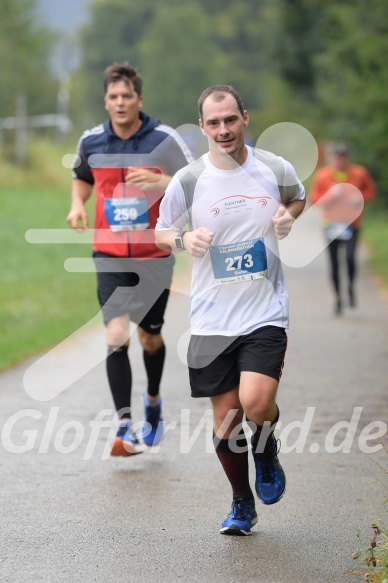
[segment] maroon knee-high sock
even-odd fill
[[[253,498],[253,494],[249,483],[248,460],[248,450],[247,443],[244,431],[242,429],[236,437],[228,439],[220,439],[214,436],[215,449],[224,471],[232,487],[233,495],[235,497]]]

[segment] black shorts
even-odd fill
[[[164,322],[164,313],[166,308],[172,277],[174,261],[173,256],[141,260],[115,257],[99,252],[93,252],[97,272],[98,292],[98,298],[103,314],[103,319],[105,324],[113,318],[126,314],[130,314],[130,319],[150,334],[159,334]]]
[[[269,325],[257,329],[250,334],[237,337],[213,336],[202,336],[192,335],[189,343],[188,354],[189,375],[192,397],[211,397],[230,391],[239,385],[240,373],[244,371],[257,372],[271,377],[279,381],[281,377],[287,345],[287,335],[284,328]]]

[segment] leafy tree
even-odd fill
[[[352,0],[339,5],[333,2],[327,13],[327,32],[326,49],[317,62],[319,73],[319,95],[326,124],[326,138],[348,141],[353,150],[353,155],[358,161],[365,163],[379,183],[380,200],[388,206],[388,168],[386,162],[388,158],[388,110],[387,106],[388,80],[386,70],[386,56],[388,49],[388,4],[383,0],[371,0],[366,4],[360,0]]]
[[[139,3],[122,0],[92,0],[90,7],[92,18],[82,34],[83,64],[74,81],[83,123],[99,122],[103,113],[102,94],[102,70],[113,61],[127,60],[139,68],[145,82],[145,109],[173,126],[197,121],[196,100],[204,86],[216,83],[231,83],[238,89],[251,116],[250,128],[254,140],[267,126],[280,121],[294,121],[307,127],[318,140],[344,139],[352,145],[357,159],[367,165],[381,184],[388,184],[387,149],[388,116],[386,102],[388,91],[385,60],[388,47],[388,3],[384,0],[342,0],[241,0],[165,0],[157,4],[154,0],[143,0]]]
[[[259,3],[255,0],[246,0],[242,2],[236,2],[231,0],[208,3],[202,0],[211,20],[212,33],[220,55],[223,65],[224,82],[234,85],[241,94],[246,108],[252,111],[261,107],[264,102],[266,76],[271,67],[268,57],[269,55],[268,49],[271,32],[271,23],[268,12],[270,5],[269,0],[263,0]]]
[[[223,64],[220,53],[212,37],[211,25],[200,5],[185,2],[175,6],[174,11],[167,3],[159,4],[152,23],[144,34],[139,47],[145,78],[145,108],[167,123],[176,126],[187,123],[198,123],[197,100],[203,89],[212,84],[223,82]]]
[[[284,80],[289,83],[292,88],[297,91],[299,98],[306,98],[310,99],[315,97],[316,72],[314,61],[315,56],[323,49],[323,42],[321,26],[324,10],[321,0],[280,0],[278,7],[279,12],[278,21],[278,29],[275,39],[275,55],[277,60],[279,73]]]
[[[144,36],[141,43],[144,67],[151,84],[157,79],[161,87],[168,80],[168,92],[156,99],[162,100],[163,114],[172,120],[190,119],[194,112],[196,122],[197,114],[195,104],[196,98],[206,86],[218,83],[233,84],[243,97],[245,106],[252,111],[262,106],[266,72],[270,69],[265,48],[267,38],[270,33],[266,25],[265,11],[270,5],[269,0],[264,0],[259,3],[255,0],[246,0],[240,3],[230,0],[210,2],[204,0],[177,2],[171,1],[159,6],[154,16],[153,23]]]
[[[0,92],[0,117],[15,115],[15,96],[20,93],[27,96],[29,113],[46,113],[55,111],[56,83],[50,74],[48,68],[48,59],[52,38],[47,31],[38,28],[35,18],[35,0],[0,0],[0,10],[2,16],[0,20],[0,69],[2,73],[2,80]]]
[[[260,119],[268,117],[268,123],[276,123],[284,121],[292,121],[303,125],[316,136],[319,132],[320,126],[320,106],[318,102],[316,89],[317,79],[316,58],[325,49],[324,19],[326,4],[333,0],[273,0],[265,11],[265,28],[268,32],[266,38],[267,42],[266,53],[268,75],[266,80],[265,95],[262,111],[257,114]]]
[[[151,0],[142,0],[142,2],[128,2],[128,0],[94,0],[89,6],[90,19],[81,32],[80,41],[82,52],[82,65],[73,77],[73,92],[76,108],[72,108],[75,119],[85,127],[98,123],[104,114],[103,103],[103,80],[102,75],[105,68],[114,62],[128,61],[142,72],[142,64],[139,49],[139,43],[149,25],[153,20],[155,9],[155,3]]]
[[[93,0],[90,6],[91,20],[85,28],[82,37],[83,59],[82,67],[74,79],[78,95],[78,103],[88,105],[82,111],[82,124],[97,123],[103,113],[102,98],[102,71],[110,62],[127,60],[139,68],[145,82],[145,108],[173,125],[197,120],[196,99],[203,88],[213,83],[232,83],[241,93],[248,108],[258,108],[263,96],[266,26],[261,13],[270,6],[270,1],[244,0],[243,4],[228,0],[209,2],[202,0],[166,0],[162,3],[146,0],[141,3],[130,3],[126,0]]]

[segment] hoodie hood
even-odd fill
[[[141,127],[131,136],[126,140],[124,140],[118,136],[114,131],[110,119],[104,122],[104,128],[108,135],[109,143],[115,140],[119,140],[122,142],[127,142],[133,139],[133,149],[137,151],[138,147],[139,139],[143,138],[147,134],[151,132],[158,126],[162,123],[157,119],[149,116],[140,110],[139,115],[140,120],[141,119],[142,123]]]

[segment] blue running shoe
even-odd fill
[[[162,402],[160,398],[158,405],[154,406],[149,405],[145,394],[143,394],[143,401],[145,409],[145,420],[142,429],[142,438],[145,444],[150,447],[159,444],[164,434],[164,423],[161,414],[161,408]]]
[[[257,514],[255,508],[255,504],[253,499],[245,499],[241,497],[234,497],[232,503],[231,512],[223,522],[220,531],[221,534],[242,536],[248,536],[252,534],[251,529],[257,522]]]
[[[264,452],[259,454],[252,451],[256,470],[256,474],[255,487],[257,495],[262,502],[269,505],[278,502],[284,494],[286,485],[286,478],[277,456],[277,442],[272,432],[268,439]]]
[[[120,422],[117,433],[112,445],[111,456],[117,457],[118,456],[128,456],[142,453],[147,448],[140,443],[136,434],[131,427],[131,422],[125,420]]]

